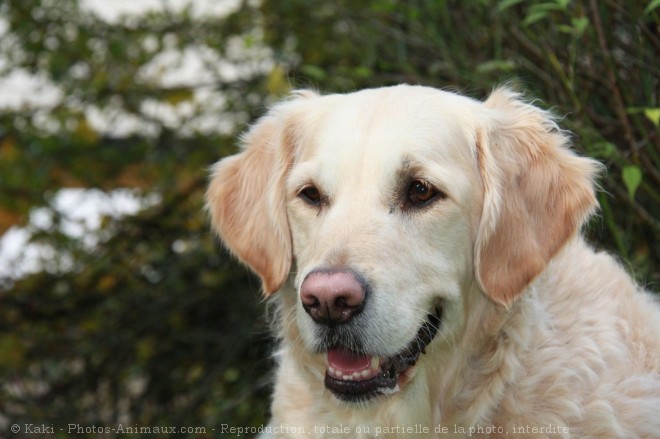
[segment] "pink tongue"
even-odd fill
[[[328,351],[327,355],[329,367],[349,373],[358,372],[370,368],[371,362],[371,357],[357,354],[353,352],[345,350],[333,349]]]

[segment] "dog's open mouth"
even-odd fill
[[[395,393],[398,389],[400,375],[415,365],[420,355],[424,353],[426,348],[436,335],[441,324],[441,308],[436,307],[434,313],[430,313],[415,337],[403,351],[390,357],[385,358],[357,353],[342,347],[333,348],[328,350],[325,356],[326,364],[325,386],[338,398],[347,401],[364,401],[379,395]]]

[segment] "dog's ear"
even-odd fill
[[[594,179],[600,167],[598,162],[577,156],[568,149],[568,139],[559,129],[549,113],[521,100],[519,95],[507,89],[496,89],[484,104],[486,125],[477,135],[477,155],[484,188],[483,208],[475,245],[475,270],[480,286],[491,299],[507,306],[544,270],[549,261],[578,230],[596,206]]]
[[[293,161],[295,146],[295,129],[293,125],[296,102],[312,96],[312,92],[298,93],[297,98],[274,107],[253,126],[242,139],[243,151],[219,161],[212,168],[211,179],[206,195],[206,208],[210,213],[212,226],[230,251],[261,278],[264,294],[269,295],[281,288],[288,276],[292,261],[292,246],[285,206],[285,179]]]

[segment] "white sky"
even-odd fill
[[[0,287],[4,278],[15,279],[30,273],[36,272],[44,268],[51,270],[69,269],[73,261],[65,255],[55,258],[54,250],[47,246],[28,242],[32,233],[41,230],[50,230],[53,225],[53,211],[63,214],[59,230],[63,233],[79,241],[85,249],[92,250],[102,237],[98,232],[103,216],[117,218],[121,216],[135,214],[145,207],[158,203],[160,199],[156,194],[141,196],[138,192],[127,189],[119,189],[108,193],[95,189],[61,189],[54,197],[51,204],[53,210],[44,207],[34,209],[30,212],[27,227],[13,227],[0,237]],[[58,261],[58,265],[54,265],[48,261]]]
[[[192,8],[193,16],[223,15],[230,12],[240,5],[240,0],[82,0],[80,3],[83,8],[90,10],[108,22],[115,23],[120,19],[122,15],[138,15],[154,11],[163,11],[170,10],[175,12],[180,11],[189,6]]]
[[[181,51],[165,48],[140,70],[136,80],[159,84],[163,87],[192,86],[200,84],[212,84],[220,80],[232,80],[242,75],[272,69],[270,51],[258,47],[246,48],[240,38],[228,41],[226,49],[236,53],[250,53],[243,65],[220,59],[216,51],[203,47],[189,47]],[[217,119],[224,107],[224,98],[219,93],[208,88],[193,89],[193,98],[176,106],[158,102],[146,100],[140,110],[146,115],[185,134],[192,131],[229,133],[234,125]],[[81,7],[112,23],[116,23],[124,16],[134,16],[150,12],[170,10],[176,12],[189,6],[195,16],[224,15],[241,6],[239,0],[82,0]],[[46,78],[31,74],[22,69],[14,69],[0,79],[0,109],[40,108],[47,110],[61,102],[64,97],[62,92]],[[104,109],[90,107],[85,110],[87,121],[100,134],[111,134],[115,136],[127,136],[139,131],[157,135],[156,131],[135,116],[118,111],[110,106]],[[0,38],[7,30],[8,24],[0,16]],[[47,112],[37,122],[41,128],[48,126]],[[0,57],[0,69],[8,62]],[[214,119],[210,121],[208,115],[212,115]]]
[[[93,248],[99,240],[98,230],[102,217],[134,214],[145,207],[157,203],[160,198],[158,194],[142,195],[126,188],[106,193],[99,190],[62,189],[53,197],[52,208],[62,214],[65,219],[59,228],[62,232],[79,240],[85,248]],[[15,279],[42,269],[57,270],[71,268],[72,263],[65,254],[57,267],[49,266],[47,261],[54,258],[54,249],[28,242],[32,232],[41,229],[48,229],[52,224],[51,211],[47,208],[37,208],[30,211],[28,224],[24,227],[13,227],[0,237],[0,287],[6,279]],[[143,70],[144,79],[155,80],[155,75],[163,86],[185,85],[210,80],[212,74],[229,75],[241,75],[240,66],[223,64],[212,51],[189,49],[181,53],[166,51],[156,56],[153,62]],[[224,15],[240,5],[240,0],[81,0],[80,5],[110,23],[116,23],[125,15],[137,15],[155,11],[179,11],[190,5],[193,16]],[[22,69],[15,69],[0,77],[0,109],[42,108],[46,112],[63,99],[62,92],[45,78],[32,75]],[[176,126],[192,111],[195,104],[208,105],[209,111],[217,114],[223,99],[206,89],[195,93],[195,99],[188,106],[182,105],[175,109],[156,102],[145,102],[144,112],[171,126]],[[127,134],[146,128],[128,115],[104,111],[91,107],[86,112],[86,116],[94,128],[103,134],[112,124],[114,134]],[[217,117],[213,123],[203,119],[198,124],[205,124],[211,129],[232,129],[217,123]],[[0,16],[0,38],[6,33],[8,25]],[[211,73],[202,66],[216,65],[219,70]],[[0,58],[0,68],[7,67],[7,61]]]

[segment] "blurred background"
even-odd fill
[[[660,102],[660,0],[567,0],[362,0],[168,0],[0,0],[0,437],[6,436],[12,424],[80,425],[84,426],[149,425],[205,426],[208,434],[191,434],[187,437],[207,437],[222,424],[257,426],[267,421],[272,343],[257,280],[230,259],[211,234],[202,207],[208,167],[222,156],[236,152],[236,136],[276,101],[295,88],[314,88],[329,93],[407,82],[454,90],[482,99],[497,84],[509,81],[561,116],[561,126],[574,132],[575,149],[604,163],[608,171],[601,180],[600,213],[587,227],[588,236],[598,247],[614,252],[638,280],[657,292],[660,279]]]

